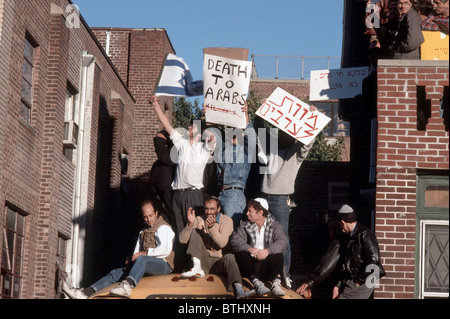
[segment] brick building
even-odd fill
[[[155,85],[165,54],[174,51],[164,30],[128,30],[123,48],[118,46],[107,54],[93,32],[68,0],[13,1],[0,0],[0,231],[1,261],[0,298],[53,298],[58,296],[60,277],[65,269],[76,286],[89,284],[125,258],[120,253],[135,240],[121,234],[136,229],[139,215],[138,204],[146,191],[146,185],[153,158],[152,138],[158,127],[145,105]],[[164,104],[170,112],[170,101]],[[125,64],[118,63],[125,55]],[[117,66],[111,62],[117,59]]]
[[[448,297],[448,269],[449,171],[449,68],[448,61],[396,61],[382,60],[378,66],[378,134],[375,229],[388,275],[381,280],[381,286],[375,295],[380,298],[411,298]]]
[[[154,88],[165,54],[174,50],[164,29],[89,28],[67,0],[14,1],[0,0],[0,232],[1,259],[0,298],[54,298],[59,293],[58,278],[66,269],[77,287],[89,284],[111,268],[120,266],[135,239],[123,235],[137,232],[139,220],[138,204],[148,193],[149,173],[155,158],[151,139],[161,127],[148,107],[148,99]],[[375,293],[375,298],[418,298],[448,296],[448,175],[449,169],[448,134],[448,62],[422,61],[380,61],[378,71],[376,119],[361,116],[361,105],[354,100],[339,100],[340,117],[351,122],[351,162],[335,163],[305,163],[299,173],[296,196],[301,197],[291,219],[292,263],[293,275],[302,276],[312,270],[325,247],[326,229],[322,227],[340,202],[351,200],[366,225],[373,228],[380,242],[382,260],[388,273]],[[365,0],[345,0],[343,67],[367,65],[368,39],[363,36]],[[251,86],[271,93],[277,85],[300,97],[307,97],[307,86],[279,80],[275,84],[253,78]],[[171,100],[163,101],[167,114],[171,114]]]
[[[375,298],[413,298],[448,297],[448,269],[449,169],[449,133],[448,129],[449,95],[448,61],[435,61],[379,60],[372,106],[355,100],[340,100],[340,115],[351,123],[351,155],[350,184],[351,198],[363,223],[373,229],[380,243],[381,256],[387,272],[375,292]],[[364,21],[366,0],[346,0],[344,16],[343,67],[352,67],[368,65],[369,38],[364,35],[365,27]],[[371,107],[376,111],[373,117]]]

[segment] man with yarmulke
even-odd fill
[[[235,258],[242,275],[249,278],[253,285],[257,295],[261,296],[270,293],[275,296],[282,296],[286,294],[281,287],[281,275],[283,271],[283,253],[287,246],[288,239],[282,227],[275,219],[269,211],[269,206],[267,200],[262,198],[256,198],[250,200],[248,204],[247,220],[241,223],[237,230],[233,234],[231,240],[231,246],[235,253]],[[264,281],[272,281],[271,288],[266,287]]]
[[[344,234],[341,241],[340,250],[340,260],[337,266],[337,274],[335,284],[333,291],[333,299],[366,299],[370,298],[379,279],[386,274],[381,264],[378,242],[374,234],[367,228],[358,222],[357,213],[348,205],[343,205],[339,210],[337,216],[340,221],[342,230]]]

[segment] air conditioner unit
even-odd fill
[[[65,148],[74,149],[76,149],[78,140],[78,125],[72,120],[70,121],[66,121],[64,124],[64,138],[63,143]]]

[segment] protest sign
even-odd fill
[[[223,57],[230,59],[232,59],[244,61],[248,61],[249,50],[245,48],[227,47],[208,47],[203,49],[204,54],[206,54],[218,56]]]
[[[268,122],[305,144],[309,144],[317,135],[328,124],[331,119],[317,110],[313,112],[310,111],[310,106],[297,98],[291,95],[282,89],[278,87],[255,113]]]
[[[224,125],[232,127],[242,128],[246,128],[246,119],[245,114],[242,110],[245,104],[247,98],[250,82],[252,67],[252,62],[237,60],[208,54],[204,54],[204,61],[203,77],[204,87],[204,105],[206,113],[206,121],[212,123]]]
[[[444,33],[437,31],[422,31],[424,36],[425,40],[421,47],[421,60],[449,60],[449,36]]]
[[[369,67],[357,67],[355,68],[349,68],[329,70],[319,70],[311,71],[310,82],[310,101],[316,101],[352,98],[362,93],[362,85],[363,79],[369,75]]]

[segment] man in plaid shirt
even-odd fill
[[[288,242],[287,236],[283,230],[282,226],[278,223],[270,212],[267,200],[260,198],[256,198],[249,201],[247,215],[248,220],[242,222],[231,238],[231,246],[235,253],[235,258],[242,275],[249,278],[253,285],[257,295],[262,296],[270,292],[276,296],[282,296],[286,294],[281,287],[281,275],[283,271],[283,253],[287,246]],[[271,289],[267,288],[264,282],[266,280],[272,281]]]
[[[422,23],[422,29],[428,31],[439,31],[443,32],[447,34],[449,33],[449,4],[448,0],[434,0],[433,3],[434,13],[430,14]]]

